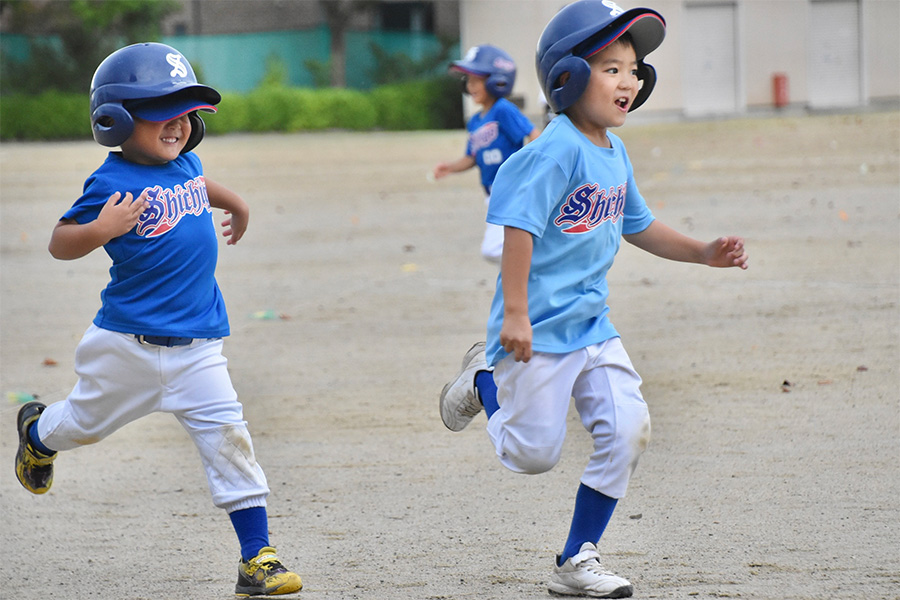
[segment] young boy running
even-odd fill
[[[500,165],[513,153],[537,137],[538,133],[531,123],[507,97],[511,92],[515,81],[516,67],[511,57],[502,49],[489,45],[482,45],[471,48],[464,59],[452,63],[451,70],[463,73],[465,78],[465,91],[481,109],[468,120],[467,127],[469,135],[465,155],[452,162],[442,162],[435,166],[433,174],[436,180],[449,174],[465,171],[477,165],[480,171],[482,185],[486,194],[485,205],[489,203],[492,184]],[[503,244],[503,227],[487,222],[481,246],[481,255],[490,262],[499,262]]]
[[[252,441],[222,354],[223,338],[230,333],[225,305],[214,275],[219,250],[211,209],[223,209],[229,216],[221,223],[229,245],[236,244],[246,231],[250,208],[238,194],[204,177],[200,159],[191,151],[203,139],[204,125],[197,111],[215,112],[220,96],[215,89],[199,84],[189,63],[177,50],[159,43],[131,44],[111,54],[97,68],[91,86],[91,123],[96,142],[108,147],[121,146],[86,180],[83,194],[56,224],[48,248],[55,259],[76,260],[102,246],[112,260],[111,280],[101,294],[102,305],[75,351],[75,366],[79,381],[66,399],[48,406],[35,401],[21,406],[17,421],[19,441],[15,472],[20,483],[33,494],[45,494],[53,483],[53,462],[59,453],[100,441],[125,425],[153,412],[171,412],[191,437],[200,454],[214,504],[228,513],[242,549],[235,592],[239,597],[296,593],[302,586],[300,577],[283,566],[269,541],[266,502],[270,489],[254,454]]]
[[[549,591],[562,595],[621,598],[633,595],[631,582],[606,570],[601,566],[598,543],[650,437],[649,412],[639,389],[641,382],[608,316],[606,276],[623,237],[627,242],[663,258],[712,266],[748,268],[743,239],[725,236],[707,244],[684,236],[655,220],[635,183],[632,166],[621,140],[609,131],[624,124],[628,113],[644,102],[652,90],[656,72],[643,59],[663,42],[666,22],[654,10],[639,8],[625,11],[609,0],[581,0],[562,9],[543,30],[537,49],[538,77],[550,106],[558,114],[536,140],[509,158],[499,170],[493,186],[487,220],[506,229],[501,270],[487,328],[487,344],[475,344],[465,356],[459,374],[441,390],[441,418],[450,430],[461,431],[482,408],[488,415],[487,431],[501,463],[514,472],[534,474],[548,471],[558,463],[566,430],[566,418],[571,398],[593,442],[593,452],[582,475],[568,537],[550,575]]]

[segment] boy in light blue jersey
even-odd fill
[[[200,159],[192,151],[203,138],[205,126],[197,111],[214,112],[221,95],[213,88],[199,84],[188,61],[176,50],[162,43],[132,44],[113,53],[100,64],[91,83],[91,124],[96,142],[109,147],[119,146],[85,182],[83,193],[56,223],[49,246],[50,254],[60,260],[78,259],[102,247],[112,261],[109,283],[101,293],[102,304],[74,353],[78,382],[65,400],[46,406],[38,401],[22,405],[17,420],[19,443],[15,461],[17,479],[30,493],[45,494],[53,484],[53,462],[61,452],[97,443],[124,426],[154,412],[172,413],[195,443],[204,467],[213,503],[227,512],[242,550],[235,593],[240,596],[265,596],[295,593],[303,587],[300,577],[283,566],[269,540],[266,504],[270,492],[264,472],[256,460],[249,432],[222,353],[223,338],[230,333],[225,304],[215,278],[218,244],[212,209],[223,209],[228,216],[221,223],[228,245],[236,244],[246,232],[250,208],[238,194],[205,177]],[[182,574],[170,576],[172,588],[182,585]],[[173,589],[172,597],[185,597]]]
[[[742,238],[725,236],[707,244],[682,235],[656,220],[639,192],[624,144],[608,130],[624,124],[627,113],[646,101],[655,81],[655,71],[642,60],[665,38],[665,20],[653,10],[639,8],[625,11],[609,0],[581,0],[562,9],[546,27],[537,46],[538,77],[550,106],[558,113],[536,141],[516,153],[501,166],[494,182],[487,220],[506,229],[501,270],[487,328],[487,344],[476,343],[465,356],[459,374],[441,390],[441,418],[450,430],[461,431],[483,408],[488,416],[487,430],[502,464],[514,472],[533,474],[549,471],[559,461],[566,430],[566,418],[571,398],[595,447],[581,478],[568,538],[553,568],[548,587],[552,593],[615,599],[632,596],[632,583],[603,569],[597,545],[650,437],[649,413],[640,391],[640,380],[608,316],[606,276],[623,239],[660,257],[718,267],[748,267]]]
[[[453,62],[451,69],[464,74],[466,92],[482,109],[471,117],[467,123],[468,139],[465,154],[454,162],[436,164],[433,174],[437,180],[451,173],[462,172],[475,166],[479,168],[482,185],[486,194],[485,203],[489,203],[492,186],[500,165],[525,144],[535,139],[538,133],[532,124],[506,96],[511,93],[516,74],[515,64],[510,56],[502,49],[489,45],[482,45],[471,48],[463,60]],[[481,255],[490,262],[500,262],[503,242],[503,227],[487,222],[481,246]]]

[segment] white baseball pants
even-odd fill
[[[38,433],[43,443],[51,449],[62,451],[98,442],[128,423],[155,412],[172,412],[194,441],[205,469],[213,503],[228,512],[265,505],[269,491],[265,475],[256,461],[250,436],[227,369],[227,359],[222,355],[223,339],[194,340],[190,345],[170,348],[139,343],[132,335],[102,329],[91,324],[77,347],[75,357],[75,371],[80,379],[66,400],[49,405],[38,420]]]
[[[490,262],[499,263],[502,257],[502,252],[504,240],[504,227],[491,223],[486,223],[485,230],[480,249],[483,258]],[[490,196],[485,197],[485,206],[489,206]]]
[[[566,432],[566,420],[570,401],[573,397],[583,425],[593,438],[593,451],[581,479],[585,485],[612,498],[624,498],[631,475],[650,440],[650,422],[648,409],[639,389],[641,382],[619,338],[612,339],[568,354],[535,353],[528,363],[515,362],[511,355],[496,364],[493,374],[498,390],[499,409],[489,420],[487,430],[501,463],[514,472],[533,474],[549,471],[559,461]]]

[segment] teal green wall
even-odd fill
[[[5,33],[0,36],[0,53],[16,61],[25,61],[29,56],[29,36],[18,34],[7,34]]]
[[[160,41],[176,48],[186,56],[203,82],[223,92],[247,92],[255,88],[264,77],[270,57],[278,57],[287,71],[288,84],[297,87],[312,87],[315,82],[303,63],[310,59],[324,63],[329,57],[330,35],[327,27],[323,26],[312,30],[201,36],[165,36]],[[391,53],[402,52],[414,60],[419,60],[440,50],[440,43],[434,35],[422,33],[371,31],[363,32],[350,31],[346,36],[347,52],[346,78],[348,87],[363,90],[373,87],[373,71],[375,63],[370,47],[373,42]],[[0,52],[16,60],[26,60],[28,56],[28,36],[4,33],[0,38]],[[458,45],[451,50],[451,60],[459,57]],[[442,74],[447,71],[444,65],[434,74]]]
[[[201,36],[164,36],[161,41],[179,50],[188,59],[203,82],[223,92],[246,92],[256,87],[264,75],[271,56],[280,58],[287,71],[289,85],[300,87],[313,86],[312,77],[303,65],[304,60],[311,59],[322,61],[327,60],[329,52],[328,30]]]
[[[325,63],[329,57],[330,34],[326,27],[313,30],[205,36],[165,36],[161,41],[176,48],[186,56],[205,83],[225,92],[246,92],[256,87],[264,76],[270,57],[278,57],[286,69],[289,85],[299,87],[313,87],[313,78],[303,63],[310,59]],[[346,74],[347,86],[356,89],[372,88],[375,63],[369,44],[375,43],[390,53],[402,52],[416,61],[440,49],[440,43],[434,35],[374,31],[369,32],[348,32],[346,40],[347,49]],[[453,59],[459,54],[455,47],[451,52]],[[441,67],[437,74],[443,74],[447,70]]]

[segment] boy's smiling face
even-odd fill
[[[474,103],[484,106],[493,103],[494,98],[487,91],[485,83],[487,77],[473,74],[466,74],[466,90]]]
[[[186,144],[192,130],[189,118],[187,114],[169,121],[161,122],[148,121],[134,117],[134,130],[130,137],[121,145],[122,154],[125,159],[139,164],[150,165],[161,165],[177,158]]]
[[[637,77],[637,62],[634,48],[629,44],[616,41],[588,59],[591,69],[591,74],[585,91],[576,102],[566,113],[578,129],[599,145],[608,146],[605,129],[624,125],[628,111],[639,89],[639,81]]]

